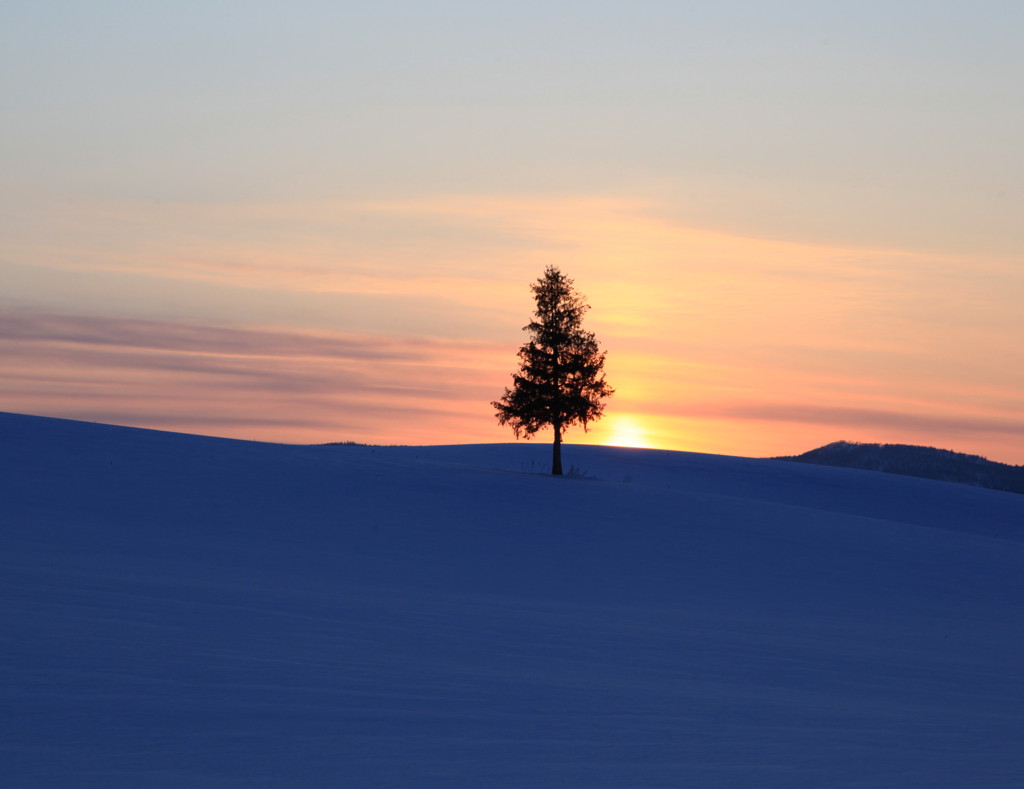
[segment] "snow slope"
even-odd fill
[[[633,787],[1024,787],[1024,496],[917,479],[773,461],[583,446],[566,446],[566,460],[584,474],[558,480],[543,474],[549,449],[543,444],[431,447],[302,447],[259,444],[4,414],[0,416],[0,784],[9,787]]]

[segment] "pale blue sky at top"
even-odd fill
[[[2,11],[5,85],[3,148],[6,175],[14,184],[132,198],[203,200],[277,199],[295,196],[411,192],[666,190],[702,220],[774,234],[836,236],[870,245],[894,241],[926,246],[924,219],[907,210],[907,200],[919,201],[928,215],[951,219],[964,211],[987,232],[964,242],[949,227],[930,228],[947,242],[1007,249],[1017,240],[1012,208],[1024,165],[1019,34],[1024,28],[1024,6],[1013,2],[479,3],[11,3]],[[765,220],[748,217],[773,195],[789,207],[768,206]],[[903,209],[900,223],[885,215],[898,205]]]

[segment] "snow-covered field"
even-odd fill
[[[390,448],[268,445],[0,414],[0,785],[7,787],[435,787],[439,789],[855,787],[1024,787],[1024,496],[881,474],[771,461],[567,445],[564,459],[583,474],[559,480],[546,475],[546,444]]]

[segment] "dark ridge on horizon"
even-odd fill
[[[897,444],[862,443],[837,441],[796,456],[777,457],[772,459],[802,463],[874,471],[929,479],[1024,494],[1024,466],[1016,466],[989,460],[981,456],[924,446]]]

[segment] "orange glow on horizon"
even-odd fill
[[[115,247],[72,256],[52,249],[20,275],[55,306],[13,313],[3,342],[4,409],[266,440],[428,444],[511,441],[511,433],[496,424],[489,404],[507,386],[533,305],[528,286],[550,262],[572,278],[593,307],[584,321],[608,353],[606,372],[616,394],[589,433],[570,431],[567,441],[754,456],[793,454],[836,440],[930,444],[1019,463],[1024,426],[1019,419],[1024,369],[1005,362],[1008,337],[1019,336],[1019,302],[996,297],[1024,290],[1020,267],[892,250],[868,250],[740,237],[684,225],[650,202],[585,198],[497,199],[484,196],[389,202],[235,206],[117,207],[96,215],[96,235],[115,239]],[[114,318],[78,313],[85,287],[117,305]],[[195,320],[144,320],[153,292]],[[174,234],[160,227],[168,217],[196,232]]]

